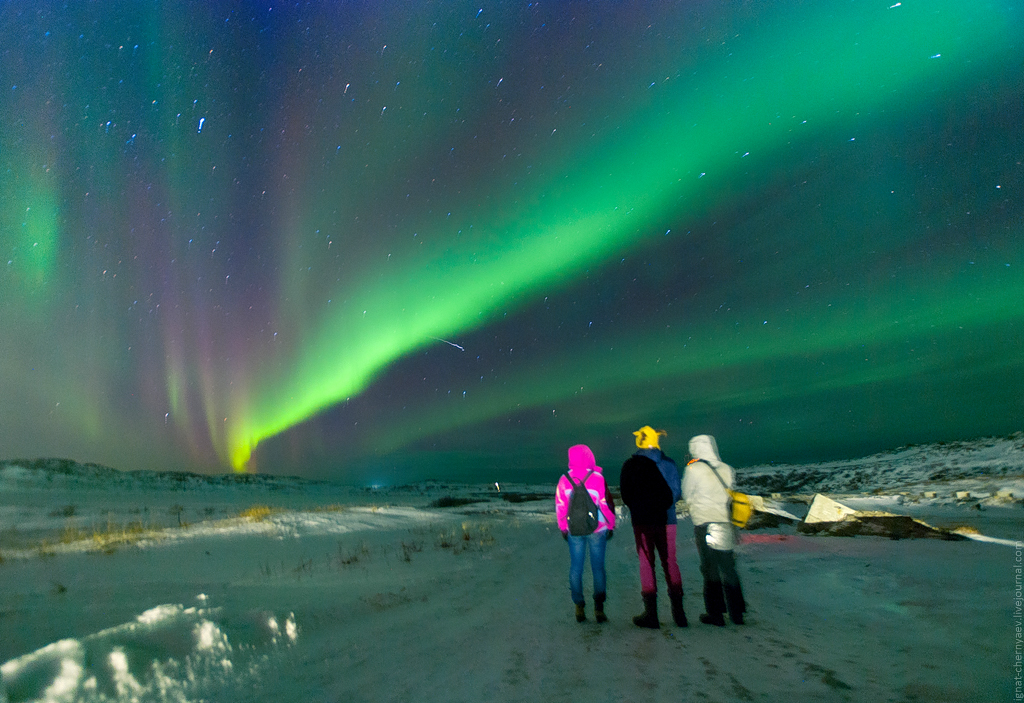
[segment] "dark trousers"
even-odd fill
[[[655,554],[660,558],[667,584],[669,596],[682,596],[683,592],[681,576],[676,557],[676,525],[633,525],[633,529],[640,566],[641,591],[645,594],[655,594],[657,590],[655,567]]]
[[[706,613],[713,616],[720,616],[728,610],[730,616],[734,621],[741,620],[746,608],[738,575],[736,571],[734,556],[732,550],[717,550],[710,547],[706,541],[707,525],[699,525],[694,527],[695,540],[700,560],[700,566],[704,582],[704,597]]]

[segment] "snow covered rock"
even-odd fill
[[[824,534],[832,536],[843,536],[866,535],[888,536],[892,539],[915,538],[933,538],[949,540],[963,540],[965,536],[930,526],[924,522],[905,515],[899,515],[884,511],[864,511],[851,508],[821,494],[816,494],[811,504],[807,515],[797,529],[805,534]]]

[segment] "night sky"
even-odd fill
[[[713,2],[247,2],[25,2],[0,3],[0,458],[64,457],[127,469],[263,472],[356,482],[554,480],[572,443],[588,443],[614,480],[641,424],[668,430],[661,446],[679,460],[691,434],[714,433],[725,459],[736,466],[855,457],[906,444],[1011,433],[1024,423],[1024,2],[923,1]]]

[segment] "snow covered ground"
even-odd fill
[[[688,519],[681,520],[678,545],[691,627],[673,627],[662,590],[661,631],[637,630],[629,619],[641,609],[635,550],[626,518],[608,547],[609,623],[575,623],[567,587],[568,554],[553,521],[553,487],[560,467],[553,465],[551,485],[453,485],[436,482],[372,489],[267,477],[213,477],[127,472],[55,461],[0,464],[0,701],[573,701],[681,701],[991,701],[1014,700],[1019,622],[1020,540],[1024,540],[1024,436],[903,449],[852,462],[800,466],[740,468],[739,480],[751,493],[777,494],[783,509],[801,516],[814,492],[823,491],[853,507],[911,514],[940,527],[966,526],[1009,543],[805,536],[789,525],[743,533],[737,559],[750,609],[746,626],[720,629],[701,625],[700,577]]]

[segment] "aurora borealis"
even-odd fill
[[[857,456],[910,443],[1014,432],[1024,424],[1024,2],[791,2],[775,3],[317,2],[279,5],[217,2],[4,3],[0,8],[0,364],[0,456],[62,456],[124,468],[255,471],[385,483],[425,477],[495,480],[544,478],[561,469],[568,445],[588,442],[604,467],[617,467],[632,449],[632,430],[645,423],[668,430],[665,451],[680,456],[691,434],[714,433],[726,460],[737,465]]]

